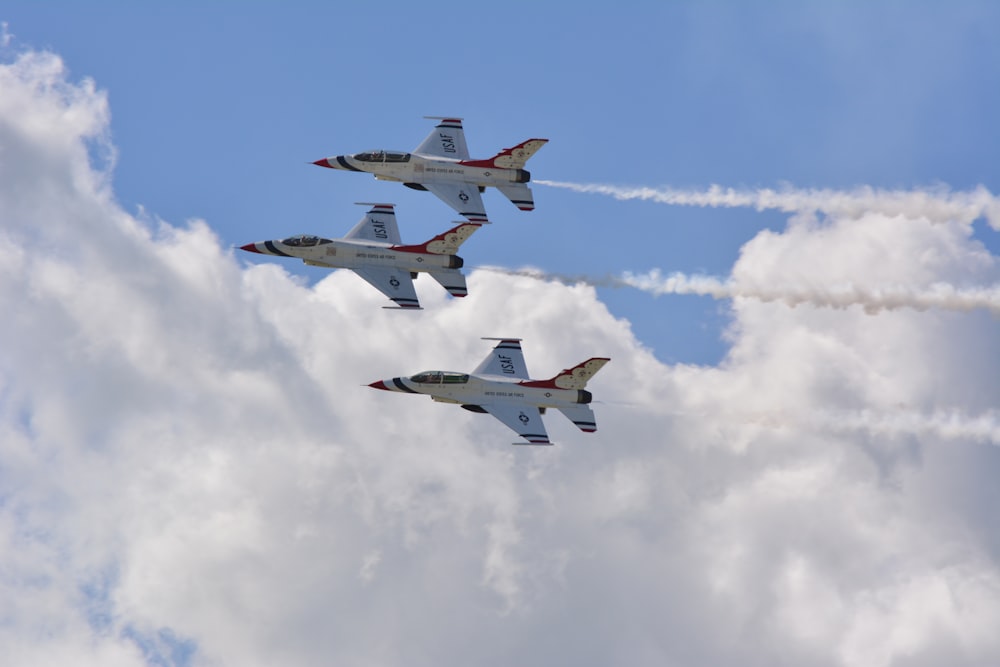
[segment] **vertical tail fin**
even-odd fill
[[[504,148],[492,158],[481,160],[462,160],[462,164],[475,167],[488,168],[514,169],[519,170],[523,169],[528,159],[534,155],[549,140],[536,138],[527,140],[511,148]],[[531,176],[524,171],[524,183]]]
[[[434,237],[423,244],[394,246],[395,250],[406,252],[413,252],[448,255],[455,255],[459,247],[483,224],[464,222],[445,232]]]
[[[589,380],[611,359],[607,358],[591,358],[571,368],[565,369],[548,380],[532,381],[521,383],[525,386],[540,387],[573,390],[580,390],[584,389]]]
[[[535,138],[525,141],[511,148],[504,149],[491,159],[491,163],[496,167],[510,169],[523,169],[526,163],[548,140]]]

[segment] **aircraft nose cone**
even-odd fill
[[[312,164],[323,167],[332,168],[336,168],[331,164],[331,160],[327,158],[324,158],[313,162]]]
[[[241,250],[262,254],[257,248],[255,243],[250,243],[240,247]]]
[[[391,389],[386,385],[384,381],[380,380],[368,385],[369,387],[382,390],[391,391]]]

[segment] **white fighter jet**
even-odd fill
[[[524,167],[527,160],[549,140],[532,138],[512,148],[504,149],[491,159],[470,160],[461,118],[425,117],[440,121],[433,131],[412,153],[380,150],[331,157],[315,161],[316,165],[336,169],[373,173],[376,179],[401,182],[414,189],[430,191],[472,222],[488,222],[480,193],[488,186],[496,187],[521,210],[529,211],[534,209],[533,195],[527,184],[530,180],[530,174]]]
[[[483,338],[500,341],[482,363],[471,373],[428,371],[411,376],[373,382],[367,386],[383,390],[430,395],[433,401],[458,404],[473,412],[491,414],[527,441],[512,443],[516,445],[551,445],[541,416],[549,406],[558,409],[584,432],[596,432],[595,416],[589,405],[593,395],[585,389],[587,382],[608,362],[609,358],[591,358],[546,380],[532,380],[528,377],[519,338]]]
[[[307,265],[331,268],[346,268],[352,270],[384,294],[401,309],[420,309],[413,282],[419,272],[426,272],[455,297],[467,296],[466,280],[460,269],[464,262],[456,253],[460,245],[482,225],[464,222],[422,244],[402,245],[392,204],[376,203],[360,203],[372,207],[343,239],[328,239],[310,235],[300,235],[280,240],[272,240],[242,245],[241,250],[263,254],[300,258]]]

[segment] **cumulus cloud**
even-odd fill
[[[334,272],[311,287],[288,275],[278,263],[247,266],[220,243],[207,220],[172,223],[124,212],[113,197],[107,97],[90,81],[71,82],[57,56],[31,51],[0,67],[0,517],[0,651],[7,664],[183,665],[527,663],[819,665],[986,664],[1000,660],[1000,536],[996,438],[998,323],[984,313],[889,311],[878,314],[735,300],[729,353],[720,367],[662,365],[598,299],[595,288],[473,270],[468,299],[452,299],[436,286],[417,281],[424,312],[383,311],[379,295],[350,273]],[[989,272],[996,262],[969,238],[959,212],[953,222],[894,225],[884,212],[862,213],[835,224],[763,233],[746,245],[731,273],[741,283],[809,269],[819,285],[851,275],[862,284],[956,284],[969,270]],[[592,355],[613,359],[593,382],[599,431],[585,436],[557,414],[547,415],[554,448],[511,448],[509,434],[494,420],[416,397],[372,392],[365,382],[430,368],[471,369],[485,355],[487,335],[522,336],[530,369],[542,377]],[[879,247],[859,218],[874,214],[911,252],[885,252],[875,265],[851,249]]]

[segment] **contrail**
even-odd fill
[[[765,287],[743,285],[733,280],[704,275],[687,275],[677,272],[664,275],[657,269],[644,274],[623,273],[619,276],[610,275],[596,276],[551,273],[531,268],[511,269],[493,266],[479,266],[479,270],[571,284],[581,283],[597,287],[638,289],[654,295],[677,294],[708,296],[717,299],[749,298],[767,302],[781,302],[791,307],[803,305],[841,309],[859,305],[868,314],[903,308],[919,310],[937,308],[966,312],[982,308],[1000,316],[1000,286],[961,288],[945,283],[937,283],[921,288],[890,286],[873,288],[850,284],[829,286]]]
[[[926,219],[934,223],[957,222],[969,224],[982,217],[993,228],[1000,231],[1000,199],[982,185],[968,191],[954,192],[944,187],[921,190],[885,190],[862,186],[849,191],[826,189],[734,189],[713,185],[705,190],[621,186],[606,184],[583,184],[544,180],[533,180],[538,184],[585,193],[603,194],[622,200],[641,200],[680,206],[736,208],[752,208],[758,210],[777,210],[789,213],[817,212],[854,218],[873,212],[893,217],[900,216],[911,219]]]

